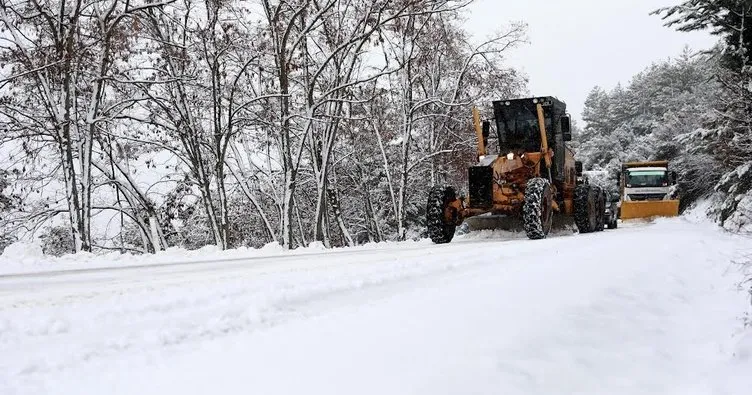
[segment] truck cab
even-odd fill
[[[675,176],[664,166],[648,166],[644,167],[625,168],[624,201],[641,201],[670,200],[672,187],[675,185]]]

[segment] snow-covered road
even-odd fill
[[[395,244],[387,248],[343,250],[192,263],[0,275],[0,394],[554,394],[747,394],[752,385],[752,333],[742,328],[742,315],[750,310],[748,296],[737,288],[744,277],[739,263],[752,256],[752,239],[725,234],[712,226],[675,219],[592,234],[555,237],[544,240],[480,240],[462,236],[450,245],[436,246],[425,243]]]

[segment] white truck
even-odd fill
[[[657,216],[677,216],[679,212],[679,200],[675,198],[676,172],[668,170],[669,161],[652,161],[648,162],[631,162],[623,164],[620,179],[620,192],[621,196],[620,219],[647,218]]]

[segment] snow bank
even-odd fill
[[[243,247],[225,251],[221,251],[215,246],[206,246],[196,250],[187,250],[183,248],[172,247],[154,254],[139,254],[111,252],[97,254],[84,252],[57,257],[41,254],[41,248],[35,249],[33,244],[16,243],[6,248],[0,259],[0,274],[39,272],[54,270],[64,270],[80,268],[99,268],[119,266],[130,266],[149,265],[169,263],[187,263],[211,260],[276,255],[285,252],[281,247],[272,245],[259,249],[255,249]]]
[[[0,264],[5,261],[10,262],[14,262],[21,265],[34,264],[44,260],[45,256],[40,245],[32,242],[19,241],[7,246],[3,251],[2,255],[0,255]]]
[[[335,248],[328,250],[319,242],[311,242],[307,247],[300,247],[293,250],[285,250],[279,243],[273,242],[259,248],[241,247],[223,251],[213,245],[205,246],[196,250],[189,250],[178,247],[172,247],[154,254],[138,254],[114,252],[69,254],[59,257],[44,255],[38,244],[23,242],[17,242],[7,247],[0,258],[0,274],[16,274],[65,270],[88,269],[95,269],[111,267],[142,266],[151,265],[192,263],[231,260],[238,260],[267,257],[319,254],[329,251],[352,250],[352,251],[390,249],[398,244],[404,247],[416,246],[428,244],[431,240],[423,239],[399,242],[389,241],[374,243],[368,243],[360,246]]]
[[[752,162],[748,162],[723,176],[716,189],[720,192],[725,194],[725,201],[719,206],[720,215],[719,219],[724,229],[732,232],[746,234],[752,234]]]
[[[698,201],[684,211],[683,216],[684,218],[693,223],[703,223],[714,222],[714,217],[717,217],[717,213],[713,212],[722,204],[723,200],[719,194],[714,194],[709,197]]]
[[[737,201],[735,210],[723,222],[723,228],[729,231],[745,234],[752,234],[752,192],[748,192],[747,194],[738,196],[734,199]]]

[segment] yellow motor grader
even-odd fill
[[[553,97],[533,97],[529,98],[493,101],[493,110],[498,152],[492,154],[486,151],[491,133],[491,120],[482,121],[478,110],[473,107],[473,117],[478,149],[478,162],[468,169],[468,196],[457,196],[456,190],[450,186],[433,186],[429,193],[426,210],[427,232],[434,243],[447,243],[452,240],[456,227],[471,217],[493,216],[503,221],[521,221],[526,235],[531,239],[544,239],[551,230],[554,216],[573,218],[580,232],[584,233],[602,230],[604,226],[605,192],[582,177],[582,164],[575,161],[573,151],[566,145],[571,139],[571,122],[564,103]]]

